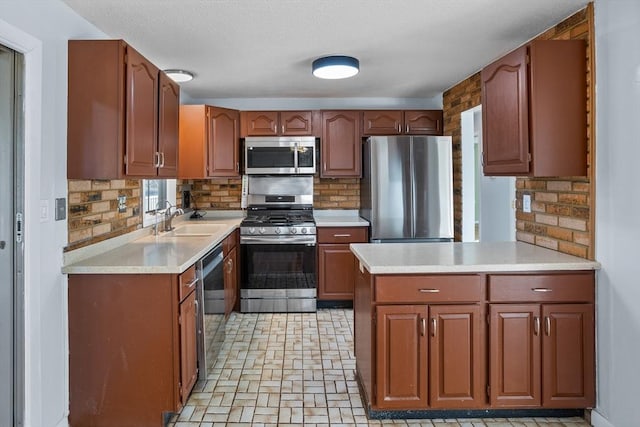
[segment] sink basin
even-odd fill
[[[209,236],[218,232],[228,227],[226,224],[207,224],[201,223],[199,224],[185,224],[176,226],[174,230],[173,230],[162,235],[165,237],[187,237],[191,236],[194,237]]]

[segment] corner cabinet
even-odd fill
[[[68,85],[67,178],[72,179],[98,179],[176,177],[178,149],[178,123],[179,87],[154,65],[122,40],[70,40],[68,46]]]
[[[192,179],[219,177],[231,177],[236,178],[240,176],[240,144],[239,127],[240,111],[205,105],[181,105],[180,110],[180,137],[179,178]]]
[[[519,48],[481,70],[482,92],[483,139],[483,170],[485,175],[573,176],[587,176],[587,114],[586,47],[583,40],[537,40]]]
[[[409,110],[405,111],[399,110],[363,110],[362,127],[363,136],[386,135],[443,135],[443,110]]]
[[[318,135],[320,127],[318,121],[319,111],[245,111],[241,112],[241,136],[313,136]]]
[[[103,427],[119,425],[159,427],[185,404],[197,378],[196,281],[195,265],[181,274],[93,274],[69,275],[68,285],[69,303],[69,420],[71,425]]]
[[[320,176],[324,178],[355,177],[361,177],[362,164],[361,115],[360,111],[344,110],[340,111],[322,111],[321,169]]]
[[[318,300],[353,300],[355,281],[355,275],[356,259],[349,249],[349,243],[368,243],[368,227],[317,227],[318,249]]]

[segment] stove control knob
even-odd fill
[[[249,228],[249,233],[251,234],[255,234],[256,230],[254,227],[250,227],[252,228]]]
[[[296,234],[297,233],[297,229],[295,227],[291,227],[290,229],[290,233],[292,234]]]
[[[266,231],[267,230],[263,227],[262,226],[259,230],[260,235],[261,234],[264,234]]]
[[[301,231],[302,234],[307,234],[307,228],[302,228]]]
[[[278,234],[282,233],[281,232],[281,228],[280,227],[276,227],[275,229],[275,233]]]

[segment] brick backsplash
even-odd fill
[[[584,39],[587,43],[586,57],[587,65],[587,107],[588,173],[587,177],[571,177],[537,178],[518,177],[516,181],[516,236],[517,240],[526,242],[585,258],[593,259],[594,235],[594,213],[592,153],[594,153],[593,111],[594,89],[592,84],[593,56],[593,3],[537,37],[537,39]],[[477,73],[446,91],[443,96],[444,124],[444,134],[452,136],[454,172],[454,222],[455,240],[461,240],[462,204],[461,133],[460,113],[481,104],[481,75]],[[532,213],[524,213],[522,209],[522,198],[523,194],[531,194]]]
[[[237,178],[216,178],[205,180],[177,180],[177,206],[182,206],[182,196],[181,191],[184,185],[189,185],[191,189],[192,200],[199,209],[212,209],[229,210],[240,209],[241,195],[241,180]],[[326,179],[314,177],[314,209],[359,209],[359,179],[354,178]]]
[[[140,180],[68,180],[68,245],[65,250],[71,250],[134,231],[142,226],[142,219],[140,211],[140,201],[141,193]],[[122,195],[126,196],[126,212],[118,213],[118,197]]]

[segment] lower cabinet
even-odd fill
[[[180,410],[187,398],[197,377],[195,267],[181,274],[71,274],[68,279],[69,347],[69,423],[75,427],[105,427],[129,425],[140,427],[162,427],[169,415]]]
[[[381,409],[462,408],[476,408],[484,405],[483,375],[484,367],[482,363],[484,347],[481,337],[482,311],[480,305],[378,305],[376,309],[376,349],[377,407]]]
[[[225,314],[227,318],[231,313],[232,311],[237,309],[239,292],[239,250],[237,246],[238,244],[238,232],[235,231],[223,240],[223,248],[224,260],[223,258],[224,286]]]
[[[349,249],[349,243],[368,243],[368,227],[318,227],[317,231],[318,247],[318,300],[352,300],[354,291],[356,258]]]

